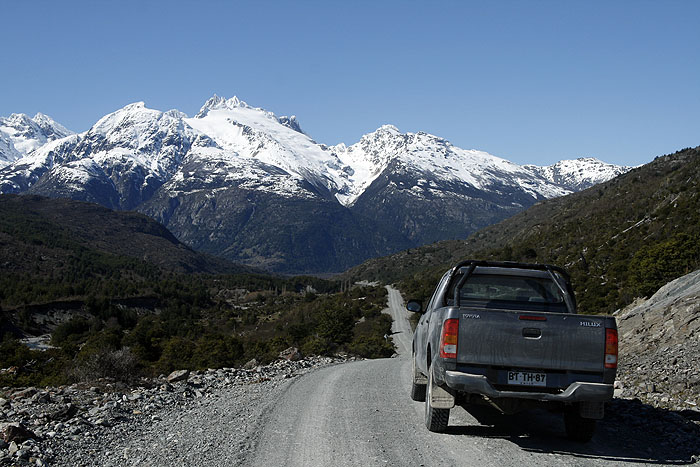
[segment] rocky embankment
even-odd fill
[[[650,299],[636,302],[616,314],[619,330],[620,352],[620,365],[618,371],[619,387],[616,395],[626,398],[636,398],[652,406],[678,411],[690,410],[697,411],[700,403],[700,269],[671,282],[657,291]]]
[[[622,310],[616,313],[619,335],[619,363],[615,395],[606,412],[606,424],[642,426],[647,434],[650,448],[655,445],[670,456],[685,453],[677,458],[700,461],[700,270],[668,283],[647,300],[639,300]]]
[[[171,465],[184,463],[190,465],[236,465],[253,446],[258,422],[267,405],[285,386],[286,382],[315,368],[345,361],[341,358],[310,357],[295,361],[283,359],[268,365],[245,369],[222,369],[199,372],[175,372],[167,377],[143,381],[140,386],[131,388],[112,382],[102,380],[92,385],[79,384],[55,388],[26,388],[21,390],[4,388],[0,391],[0,465]],[[227,436],[214,440],[203,433],[211,432],[211,424],[219,424]],[[206,426],[198,427],[197,420],[206,422]]]

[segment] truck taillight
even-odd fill
[[[606,328],[605,351],[605,360],[604,364],[605,368],[617,368],[618,356],[618,334],[616,329]]]
[[[457,353],[458,334],[459,326],[459,319],[448,319],[443,323],[440,344],[440,357],[445,358],[457,358]]]

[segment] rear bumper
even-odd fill
[[[465,373],[448,370],[444,374],[445,384],[450,388],[460,392],[484,395],[493,398],[515,398],[545,401],[572,402],[597,401],[606,401],[613,398],[614,389],[612,384],[584,382],[573,382],[563,392],[555,394],[540,392],[504,391],[495,389],[488,380],[486,376]]]

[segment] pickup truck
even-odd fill
[[[425,403],[425,423],[429,431],[441,432],[447,429],[450,409],[456,405],[487,404],[506,414],[546,404],[563,410],[567,437],[580,442],[592,439],[597,420],[604,417],[604,402],[612,399],[617,366],[617,328],[612,316],[577,315],[575,299],[568,274],[563,269],[553,265],[469,260],[459,263],[444,274],[425,308],[417,300],[408,300],[408,311],[422,313],[413,337],[411,399]]]

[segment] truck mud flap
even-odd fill
[[[429,403],[431,407],[439,409],[452,409],[455,405],[455,399],[454,395],[447,390],[435,384],[434,383],[434,378],[429,378],[432,380],[427,384],[433,383],[430,388],[428,392],[430,399]],[[432,372],[432,366],[430,370]]]

